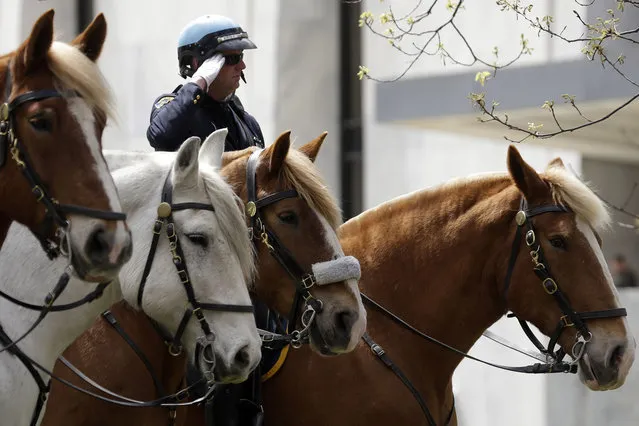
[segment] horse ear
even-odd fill
[[[107,24],[103,13],[99,13],[81,34],[78,35],[70,44],[76,47],[87,56],[90,60],[95,62],[100,56],[107,32]]]
[[[194,136],[187,139],[179,148],[176,159],[173,164],[173,182],[174,186],[180,185],[184,185],[188,187],[193,187],[197,186],[199,169],[199,160],[200,138]]]
[[[557,157],[551,161],[546,168],[546,170],[548,170],[552,168],[559,168],[566,169],[566,168],[561,158]]]
[[[291,142],[290,141],[290,136],[291,132],[290,130],[281,134],[277,139],[267,150],[266,155],[269,160],[269,173],[275,175],[279,174],[289,150]]]
[[[217,169],[221,168],[222,164],[222,156],[224,152],[226,137],[228,133],[228,128],[222,128],[211,133],[202,144],[199,154],[199,163],[207,164]]]
[[[528,201],[538,196],[542,196],[547,193],[548,187],[535,170],[523,160],[519,152],[514,146],[510,145],[508,151],[508,160],[507,158],[509,172],[516,185]]]
[[[313,162],[314,162],[322,145],[322,144],[326,137],[328,133],[325,131],[318,137],[299,148],[299,150],[303,153]]]
[[[50,9],[41,16],[36,22],[32,28],[31,34],[25,42],[20,46],[16,52],[16,74],[25,75],[43,66],[47,63],[47,55],[53,41],[53,26],[54,10]]]

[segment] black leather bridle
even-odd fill
[[[564,330],[569,327],[575,327],[577,331],[576,341],[572,349],[573,362],[577,362],[583,354],[587,343],[591,340],[592,335],[585,322],[586,320],[622,317],[627,315],[626,308],[620,308],[586,312],[576,312],[572,307],[568,298],[561,290],[552,275],[549,266],[544,257],[542,248],[537,238],[531,218],[541,214],[553,212],[570,212],[565,207],[558,205],[545,205],[528,209],[526,201],[523,197],[520,204],[520,209],[516,215],[517,230],[513,243],[504,286],[504,297],[506,297],[514,268],[520,249],[522,236],[525,232],[524,240],[530,251],[535,273],[539,278],[545,291],[554,298],[563,314],[550,338],[549,344],[545,348],[531,330],[526,322],[512,314],[508,316],[517,318],[524,332],[534,345],[554,363],[558,363],[562,361],[566,354],[560,347],[555,353],[554,348]]]
[[[240,305],[213,303],[202,303],[196,299],[182,248],[176,230],[172,212],[190,209],[216,211],[212,205],[195,202],[172,203],[172,187],[170,179],[170,171],[165,180],[160,203],[157,210],[157,218],[154,223],[152,241],[138,290],[137,302],[141,309],[145,284],[151,269],[163,227],[169,242],[169,247],[177,273],[184,287],[190,305],[186,310],[173,337],[154,321],[152,322],[167,344],[171,355],[176,356],[180,355],[183,349],[181,339],[188,323],[193,315],[197,318],[204,335],[198,339],[195,358],[197,362],[200,355],[211,368],[208,375],[203,372],[210,382],[214,380],[213,371],[215,364],[213,345],[215,337],[203,314],[202,310],[216,311],[254,313],[253,305]]]
[[[287,330],[279,330],[280,335],[270,334],[262,335],[263,345],[271,348],[282,347],[289,343],[294,347],[298,347],[307,342],[310,327],[316,315],[322,312],[323,304],[321,300],[316,298],[310,293],[310,289],[316,284],[316,279],[312,272],[308,273],[300,266],[291,253],[268,227],[261,215],[261,209],[284,199],[299,197],[298,192],[294,189],[277,192],[259,199],[257,197],[257,182],[256,177],[259,158],[262,149],[257,149],[249,157],[246,170],[246,177],[248,196],[246,207],[246,212],[250,220],[249,234],[255,242],[260,241],[266,246],[272,256],[277,260],[294,282],[296,291],[293,304],[288,317],[288,328],[294,328],[300,316],[300,306],[303,302],[305,306],[304,312],[301,313],[302,329],[293,331],[287,335]]]
[[[7,68],[4,103],[0,104],[0,171],[6,162],[6,158],[9,153],[23,175],[27,180],[37,201],[44,205],[46,212],[45,217],[38,230],[31,230],[38,240],[49,258],[54,260],[60,253],[65,254],[63,246],[66,233],[69,225],[65,213],[78,214],[99,219],[117,221],[127,219],[124,213],[89,208],[82,206],[60,203],[50,195],[46,186],[33,167],[29,157],[24,147],[20,141],[15,126],[15,111],[20,107],[26,104],[50,98],[72,97],[79,96],[76,92],[66,92],[62,93],[53,89],[31,91],[18,96],[11,100],[12,81],[9,63]]]

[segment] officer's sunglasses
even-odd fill
[[[238,53],[240,54],[234,54],[224,55],[225,61],[225,65],[236,65],[243,60],[243,53]]]

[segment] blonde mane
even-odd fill
[[[48,65],[55,78],[63,88],[77,91],[93,110],[111,119],[116,119],[114,98],[106,80],[96,64],[88,58],[78,49],[66,43],[54,41],[48,53]]]
[[[538,175],[550,185],[553,202],[568,208],[585,221],[597,231],[610,227],[611,219],[609,211],[605,204],[597,196],[587,183],[585,183],[563,166],[553,165]],[[398,201],[403,205],[413,205],[418,202],[422,205],[430,205],[440,203],[443,197],[462,191],[469,185],[476,184],[486,184],[503,182],[504,186],[496,185],[495,190],[514,184],[510,175],[502,172],[490,172],[467,176],[454,178],[434,187],[422,189],[396,197],[360,214],[357,218],[361,219],[375,212],[384,212],[392,206],[397,206]]]
[[[211,168],[200,163],[200,175],[204,183],[205,190],[211,202],[215,209],[215,213],[219,218],[218,222],[225,237],[238,257],[246,282],[253,283],[256,272],[254,247],[251,241],[247,238],[245,217],[243,209],[243,204],[241,200],[233,191],[229,184]],[[227,196],[230,193],[234,194],[232,200]]]
[[[563,167],[557,166],[550,167],[543,173],[539,175],[550,184],[553,198],[556,203],[569,208],[579,217],[580,217],[588,223],[596,230],[601,230],[610,226],[611,220],[610,214],[606,206],[602,201],[589,186],[589,184],[584,182]]]
[[[323,216],[334,230],[337,230],[342,223],[342,214],[337,202],[330,192],[317,168],[306,155],[294,149],[289,149],[282,170],[282,175],[297,191],[300,197],[307,202],[310,207]]]

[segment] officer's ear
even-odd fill
[[[90,60],[95,62],[100,56],[107,32],[107,24],[103,13],[99,13],[81,34],[80,34],[70,43],[86,55]]]
[[[314,162],[322,145],[322,144],[328,133],[325,131],[315,139],[299,148],[299,150],[303,153],[313,162]]]
[[[278,175],[283,165],[291,144],[290,139],[291,130],[288,130],[280,135],[274,143],[267,148],[265,150],[263,155],[269,160],[269,173],[272,175]]]

